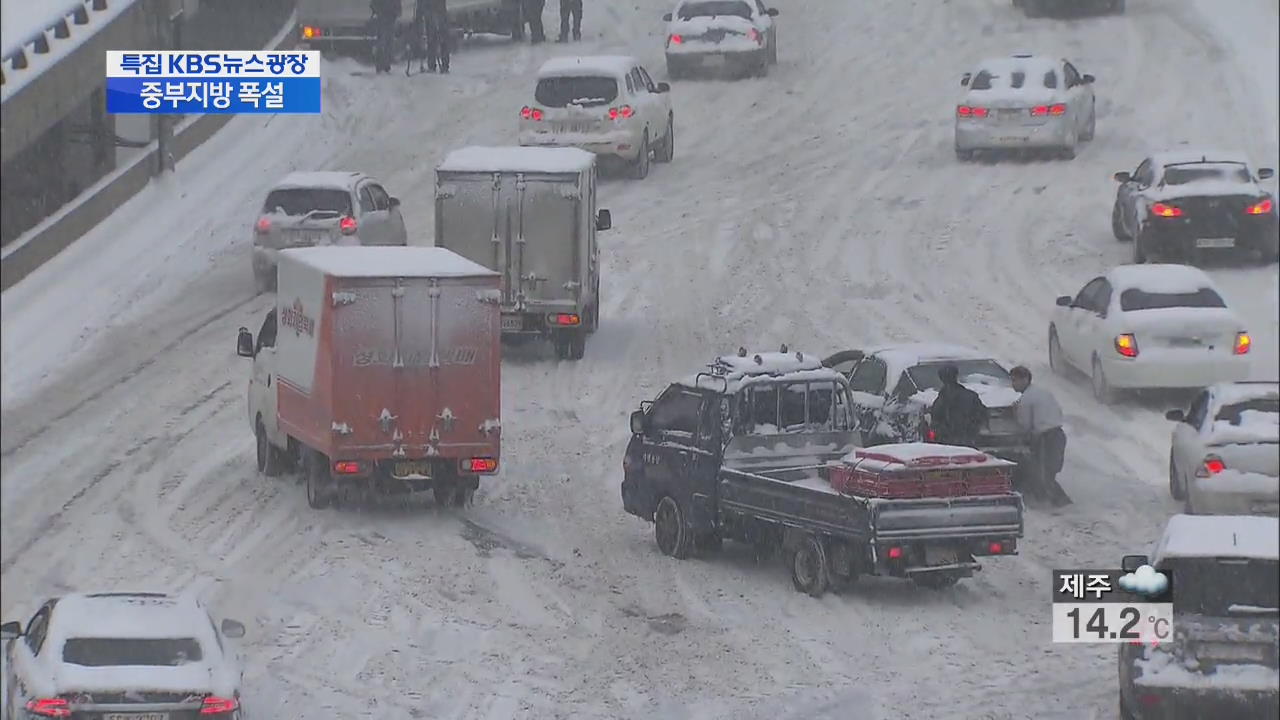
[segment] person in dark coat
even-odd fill
[[[1019,425],[1030,441],[1031,457],[1027,463],[1030,484],[1028,489],[1034,494],[1058,507],[1073,503],[1071,499],[1055,478],[1063,468],[1067,440],[1063,427],[1064,416],[1061,408],[1051,393],[1041,385],[1032,385],[1032,375],[1028,367],[1018,366],[1010,371],[1014,389],[1022,394],[1016,406],[1016,417]]]
[[[545,41],[545,35],[542,20],[542,15],[545,4],[545,0],[523,0],[522,7],[522,14],[524,22],[528,22],[530,33],[530,40],[532,44],[540,43]]]
[[[572,34],[575,41],[581,40],[581,21],[583,0],[560,0],[560,34],[557,42],[563,43],[568,41],[570,30],[570,18],[572,15]]]
[[[373,52],[376,72],[390,72],[396,27],[401,11],[400,0],[371,0],[372,21],[374,38]]]
[[[426,62],[428,71],[445,73],[449,72],[450,55],[449,51],[450,37],[447,6],[447,0],[416,0],[416,14],[419,19],[417,25],[426,37]]]
[[[987,410],[977,393],[960,384],[957,366],[949,364],[939,368],[938,375],[943,384],[930,410],[931,427],[935,433],[935,442],[940,444],[975,447],[980,431],[987,425],[988,417]]]

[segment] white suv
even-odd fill
[[[604,157],[615,157],[627,163],[632,177],[640,180],[648,175],[651,160],[670,163],[674,154],[674,117],[667,83],[655,83],[635,58],[624,56],[554,57],[540,68],[534,93],[534,102],[521,108],[519,126],[519,144],[524,146],[578,147]]]

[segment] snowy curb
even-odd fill
[[[153,140],[139,155],[101,179],[73,201],[65,205],[8,245],[0,256],[0,292],[9,289],[64,250],[147,186],[154,177],[152,170],[158,148],[157,142]],[[170,153],[175,164],[209,139],[235,117],[230,115],[199,115],[186,118],[174,129]],[[288,49],[296,40],[295,28],[297,20],[295,11],[265,49],[273,50]]]

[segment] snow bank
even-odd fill
[[[1134,680],[1136,686],[1208,689],[1216,689],[1225,691],[1242,690],[1276,690],[1280,685],[1280,678],[1274,668],[1256,664],[1218,665],[1215,672],[1209,674],[1189,669],[1168,652],[1154,652],[1150,659],[1135,660],[1135,666],[1142,669],[1142,675]]]
[[[570,77],[591,76],[620,77],[626,75],[638,62],[633,56],[602,56],[574,56],[553,58],[545,62],[538,71],[538,78],[553,77]]]
[[[1170,517],[1163,536],[1154,553],[1155,560],[1166,557],[1239,557],[1275,560],[1280,558],[1280,521],[1273,517],[1249,516],[1196,516],[1181,514]]]
[[[1192,6],[1204,20],[1207,27],[1217,35],[1223,48],[1234,57],[1242,77],[1247,78],[1248,87],[1267,90],[1251,94],[1251,99],[1263,105],[1267,114],[1266,123],[1259,126],[1269,128],[1271,135],[1267,138],[1270,151],[1275,152],[1280,125],[1280,95],[1273,90],[1280,86],[1280,69],[1276,61],[1276,49],[1280,44],[1280,34],[1277,23],[1277,7],[1274,0],[1192,0]]]
[[[430,247],[350,247],[328,246],[290,249],[281,251],[299,262],[326,274],[341,277],[451,277],[496,276],[495,272],[444,248]]]
[[[469,172],[473,173],[510,172],[574,173],[588,171],[595,161],[594,154],[577,148],[565,147],[546,148],[513,146],[507,147],[468,146],[449,153],[438,168],[438,172]]]
[[[1175,264],[1146,264],[1138,265],[1130,264],[1117,266],[1107,273],[1108,279],[1116,290],[1137,289],[1150,293],[1192,293],[1204,288],[1216,289],[1216,285],[1205,272],[1192,266]]]

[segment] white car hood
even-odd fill
[[[210,666],[202,663],[189,663],[181,666],[121,666],[91,667],[67,664],[60,665],[56,670],[55,683],[59,693],[130,690],[175,692],[190,691],[194,693],[226,690],[215,686],[214,672]]]

